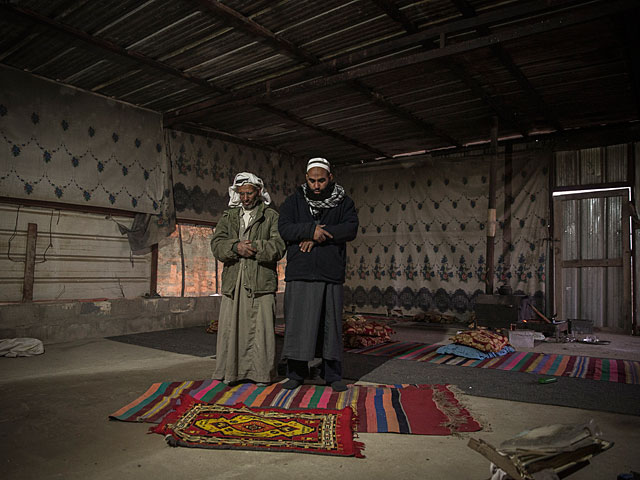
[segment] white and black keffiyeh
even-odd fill
[[[338,206],[343,200],[345,196],[345,191],[343,187],[338,184],[334,184],[333,190],[329,196],[325,199],[319,200],[310,199],[308,195],[309,193],[309,187],[305,182],[302,186],[304,197],[308,205],[313,216],[318,217],[323,209],[329,209]]]
[[[237,207],[241,206],[240,196],[237,192],[238,187],[249,184],[255,186],[259,191],[258,195],[266,206],[271,203],[271,198],[264,185],[262,179],[249,172],[241,172],[236,175],[233,183],[229,188],[229,207]]]

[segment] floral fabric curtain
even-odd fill
[[[467,159],[429,159],[418,166],[368,167],[355,167],[341,171],[339,180],[354,199],[359,212],[360,230],[357,238],[349,245],[345,305],[361,311],[381,312],[400,308],[406,315],[425,311],[452,312],[463,317],[473,310],[475,296],[485,292],[487,213],[489,182],[489,157]],[[522,151],[513,154],[512,195],[506,200],[508,217],[505,218],[504,164],[498,173],[496,249],[494,286],[509,284],[515,293],[533,296],[538,304],[544,302],[548,214],[548,159],[543,153]]]
[[[277,208],[296,187],[304,182],[305,164],[285,155],[182,132],[169,130],[169,147],[173,173],[175,206],[178,218],[183,219],[216,222],[227,207],[229,199],[228,189],[236,174],[243,171],[248,171],[257,175],[263,180],[272,200],[272,205]]]

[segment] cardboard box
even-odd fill
[[[509,342],[516,350],[519,348],[534,348],[534,331],[530,330],[509,330]]]

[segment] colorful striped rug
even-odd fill
[[[304,385],[294,390],[284,390],[280,382],[264,387],[249,383],[231,387],[216,380],[155,383],[141,396],[110,415],[111,419],[125,421],[159,423],[180,404],[180,396],[186,394],[200,401],[230,406],[239,403],[252,407],[275,407],[291,409],[341,409],[350,405],[357,414],[357,432],[440,435],[481,430],[481,426],[460,403],[448,385],[421,385],[369,386],[351,385],[346,392],[335,392],[329,387],[314,385]]]
[[[435,351],[442,345],[430,345],[414,342],[392,342],[386,344],[347,350],[347,352],[361,354],[432,363],[532,373],[542,375],[581,378],[631,384],[640,384],[640,362],[631,360],[613,359],[555,354],[548,354],[532,352],[515,352],[499,357],[481,360],[466,358],[449,354],[439,354]]]

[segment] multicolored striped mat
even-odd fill
[[[231,387],[217,380],[155,383],[141,396],[110,415],[111,419],[125,421],[159,423],[180,404],[180,396],[186,394],[201,401],[229,406],[242,403],[249,407],[275,407],[291,409],[341,409],[350,405],[357,414],[357,432],[440,435],[481,430],[481,426],[460,403],[448,385],[403,385],[371,386],[351,385],[346,392],[334,392],[330,387],[315,385],[303,385],[294,390],[284,390],[281,382],[262,387],[249,383]]]
[[[499,357],[481,360],[466,358],[449,354],[439,354],[435,351],[442,345],[430,345],[414,342],[392,342],[386,344],[347,350],[347,352],[361,354],[432,363],[532,373],[542,375],[571,377],[631,384],[640,384],[640,362],[631,360],[613,359],[555,354],[548,354],[532,352],[515,352]]]

